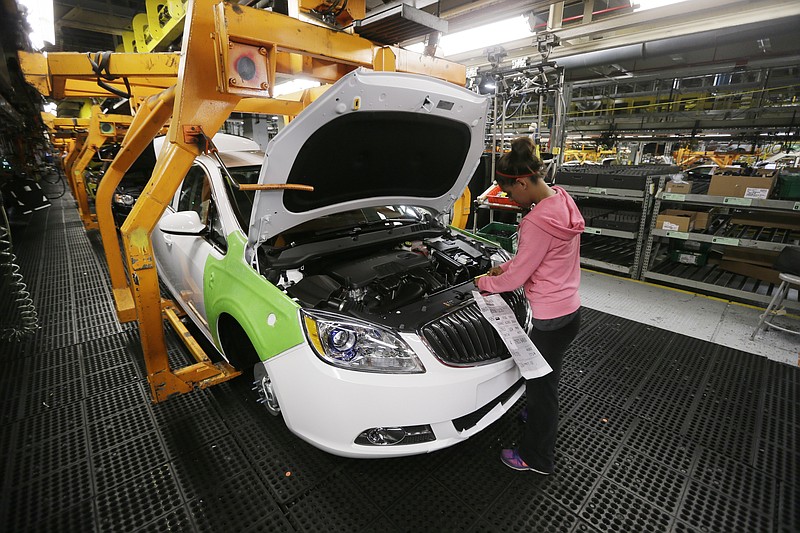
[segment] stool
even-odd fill
[[[756,335],[762,328],[766,330],[770,328],[778,329],[785,332],[800,335],[800,330],[796,330],[777,325],[770,321],[771,318],[780,314],[782,310],[781,307],[791,285],[797,286],[800,290],[800,247],[787,246],[781,252],[776,259],[774,266],[775,270],[779,270],[779,278],[781,282],[764,313],[760,317],[759,323],[751,336],[751,340],[754,340]]]

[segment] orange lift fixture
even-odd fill
[[[463,86],[466,80],[465,66],[390,46],[377,45],[356,35],[329,29],[275,13],[212,0],[195,0],[188,5],[175,87],[157,90],[176,75],[172,70],[178,54],[153,54],[153,70],[143,69],[143,62],[130,57],[137,54],[113,54],[105,61],[110,77],[134,79],[131,90],[141,103],[118,152],[101,181],[96,198],[97,220],[105,249],[119,321],[138,320],[152,400],[159,403],[172,395],[221,383],[240,373],[225,362],[213,364],[179,320],[177,306],[160,298],[157,272],[152,252],[151,233],[201,148],[198,140],[217,131],[233,111],[295,115],[325,89],[305,91],[299,101],[272,99],[277,74],[300,75],[324,82],[334,81],[358,66],[377,70],[411,72],[435,76]],[[27,76],[42,93],[57,97],[98,92],[95,75],[85,59],[50,54],[44,62],[36,55],[20,58]],[[121,229],[127,274],[124,267],[111,212],[111,197],[121,178],[168,120],[170,129],[151,178]],[[181,369],[169,368],[163,325],[164,317],[176,328],[197,362]],[[248,57],[247,67],[256,66],[255,75],[243,75],[236,69],[241,58]],[[268,184],[263,189],[276,189]]]

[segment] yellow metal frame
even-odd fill
[[[179,37],[183,28],[186,9],[185,5],[187,0],[145,0],[146,13],[137,13],[131,21],[132,31],[123,32],[122,39],[122,49],[126,52],[133,52],[144,53],[151,52],[160,46],[167,46]]]
[[[88,198],[88,194],[84,177],[84,172],[94,156],[105,143],[121,139],[126,133],[133,117],[132,116],[103,114],[99,106],[93,106],[87,135],[74,161],[67,169],[73,189],[73,193],[77,202],[80,216],[85,228],[89,230],[98,228],[96,216],[91,213]]]
[[[471,211],[471,206],[472,202],[471,193],[467,186],[459,199],[455,203],[453,207],[453,215],[452,226],[462,230],[466,229],[469,215]]]
[[[130,125],[128,131],[114,160],[106,170],[98,188],[95,201],[97,214],[97,219],[110,276],[117,315],[120,322],[128,322],[136,320],[137,316],[132,291],[127,278],[120,249],[111,205],[114,192],[125,174],[147,146],[162,129],[172,113],[176,88],[172,87],[144,101]]]
[[[310,24],[278,14],[214,0],[196,0],[188,5],[180,57],[176,54],[148,54],[144,60],[132,58],[133,54],[113,54],[108,68],[111,74],[130,79],[140,105],[116,157],[105,173],[96,196],[97,219],[110,272],[117,313],[121,322],[137,320],[153,402],[163,401],[170,396],[223,382],[240,373],[225,363],[212,363],[195,342],[186,342],[197,363],[181,369],[169,368],[163,325],[165,319],[179,330],[181,338],[191,339],[183,330],[174,305],[160,298],[157,269],[152,253],[151,233],[200,150],[190,132],[214,134],[234,110],[296,115],[325,88],[306,91],[297,99],[278,100],[270,98],[278,74],[303,75],[325,82],[334,81],[359,66],[382,70],[429,74],[463,86],[466,80],[465,66],[437,58],[426,57],[394,47],[378,46],[360,37]],[[20,54],[26,78],[43,93],[59,98],[87,93],[108,95],[100,88],[85,56],[77,54],[40,56]],[[111,210],[111,198],[123,175],[169,119],[169,130],[151,178],[121,228],[124,256],[120,253]],[[246,53],[256,63],[256,79],[240,77],[236,69],[238,56]],[[177,79],[176,86],[164,89],[164,85]]]
[[[68,146],[65,157],[62,160],[62,169],[64,172],[73,197],[77,196],[76,190],[77,190],[72,176],[71,169],[78,156],[78,155],[84,144],[87,137],[87,132],[83,131],[81,132],[76,132],[71,142]]]
[[[703,152],[698,152],[685,148],[680,148],[675,153],[675,163],[685,168],[704,160],[709,160],[720,167],[724,167],[728,166],[742,154],[721,154],[713,151]]]

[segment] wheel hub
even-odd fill
[[[264,405],[268,412],[274,416],[279,416],[281,411],[270,377],[262,363],[255,365],[254,374],[254,389],[257,393],[259,397],[258,402]]]

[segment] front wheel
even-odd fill
[[[280,416],[281,410],[274,389],[271,379],[263,363],[257,363],[254,367],[253,373],[254,375],[254,389],[259,397],[258,402],[264,405],[268,412],[274,416]]]

